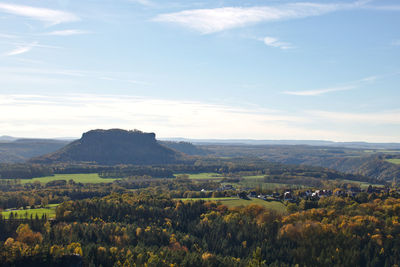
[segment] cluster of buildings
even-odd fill
[[[317,189],[313,190],[309,189],[304,191],[299,191],[295,192],[291,189],[285,190],[281,193],[275,192],[271,194],[259,194],[255,191],[251,191],[247,194],[239,193],[237,197],[246,198],[256,198],[261,199],[267,201],[284,201],[295,202],[300,199],[315,200],[325,197],[333,196],[346,197],[354,197],[359,194],[364,192],[368,194],[377,193],[389,193],[390,188],[384,187],[374,187],[370,186],[366,189],[362,189],[359,187],[350,187],[346,189],[340,188],[333,190]],[[230,188],[224,190],[237,190],[230,186],[222,188]]]

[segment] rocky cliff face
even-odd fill
[[[104,165],[129,164],[160,164],[175,163],[181,161],[183,156],[182,154],[159,144],[155,138],[155,133],[146,133],[139,131],[129,131],[118,129],[112,129],[110,130],[94,130],[84,133],[80,139],[69,144],[55,153],[32,159],[31,162],[40,163],[75,162],[91,162]]]

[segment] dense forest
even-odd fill
[[[229,209],[218,202],[190,201],[182,201],[171,199],[167,194],[135,193],[113,193],[102,198],[95,198],[65,202],[58,207],[56,213],[56,220],[50,222],[43,218],[13,218],[0,220],[0,260],[4,265],[23,266],[59,265],[82,264],[86,266],[291,266],[298,264],[305,266],[393,266],[400,261],[400,245],[399,241],[400,227],[399,217],[400,201],[398,193],[394,192],[371,195],[367,198],[360,200],[332,196],[319,200],[315,208],[308,209],[306,205],[301,204],[289,214],[284,216],[256,205]]]

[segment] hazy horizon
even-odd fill
[[[88,130],[113,128],[134,129],[155,133],[162,138],[284,140],[324,140],[340,142],[359,142],[400,143],[400,94],[398,86],[400,82],[400,2],[393,0],[318,1],[314,0],[298,1],[294,0],[204,1],[117,0],[83,1],[8,1],[0,2],[0,135],[40,138],[79,136]]]
[[[162,141],[174,141],[178,142],[182,141],[197,142],[204,142],[219,143],[217,142],[228,143],[230,142],[235,143],[246,142],[253,143],[262,142],[281,143],[283,144],[289,142],[288,144],[293,143],[350,143],[385,144],[400,144],[400,142],[369,142],[360,140],[344,141],[339,141],[324,139],[251,139],[239,138],[235,139],[225,138],[194,138],[179,136],[158,136],[155,132],[156,136],[156,139]],[[17,140],[22,139],[44,139],[65,141],[78,140],[83,136],[70,137],[64,136],[39,136],[35,137],[29,136],[20,136],[0,135],[0,142],[3,137],[6,141],[9,138]],[[121,129],[124,130],[139,130],[137,129]],[[98,129],[92,129],[95,130],[100,130]],[[100,129],[103,130],[108,130],[106,129]]]

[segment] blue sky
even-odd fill
[[[277,139],[391,142],[400,142],[400,3],[394,0],[330,1],[227,0],[223,1],[93,0],[75,1],[66,0],[16,1],[0,1],[0,134],[29,137],[78,137],[82,132],[95,128],[114,128],[137,129],[154,132],[161,137]]]

